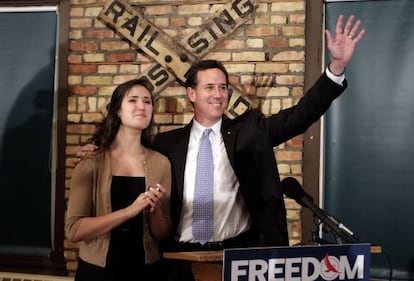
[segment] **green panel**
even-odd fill
[[[0,60],[1,64],[0,73],[0,222],[0,254],[33,255],[46,256],[50,254],[51,248],[51,198],[52,193],[50,164],[54,94],[54,85],[57,13],[53,12],[0,12]]]
[[[368,242],[383,246],[392,263],[393,280],[414,280],[414,252],[412,245],[412,239],[414,232],[414,221],[412,217],[414,213],[414,42],[414,0],[395,0],[393,1],[370,1],[335,3],[326,4],[327,26],[333,31],[337,16],[341,13],[347,17],[352,14],[363,20],[363,25],[367,31],[366,35],[359,44],[355,55],[346,72],[349,88],[334,104],[326,116],[326,136],[324,208],[356,233],[361,242]],[[389,278],[391,269],[385,254],[372,256],[372,277]]]

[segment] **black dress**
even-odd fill
[[[134,218],[130,219],[112,230],[107,257],[107,262],[105,268],[90,264],[79,259],[75,281],[113,281],[134,280],[147,281],[160,280],[160,275],[163,270],[159,268],[159,263],[145,267],[145,260],[143,242],[143,214],[141,213]],[[145,191],[145,177],[112,176],[111,197],[112,210],[115,211],[129,206],[141,193]]]

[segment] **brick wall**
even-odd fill
[[[257,0],[258,6],[253,17],[220,43],[208,54],[203,58],[213,58],[224,62],[232,81],[252,103],[254,107],[259,107],[265,115],[275,113],[296,103],[303,93],[304,74],[305,16],[305,0]],[[105,1],[101,0],[71,0],[70,23],[69,84],[66,148],[66,197],[68,196],[70,179],[74,166],[74,156],[79,146],[87,140],[94,130],[96,122],[102,118],[102,109],[116,85],[137,76],[153,63],[152,59],[140,50],[131,47],[129,43],[117,35],[97,17]],[[214,11],[230,1],[168,1],[132,0],[127,2],[141,11],[146,17],[170,36],[179,40],[213,15]],[[164,131],[183,126],[192,118],[192,108],[186,100],[184,89],[174,81],[158,96],[154,107],[156,124],[159,131]],[[281,177],[292,176],[302,180],[302,159],[303,137],[299,136],[275,148],[275,152]],[[300,207],[293,200],[285,199],[288,212],[288,227],[291,245],[301,241]],[[77,246],[65,240],[65,255],[68,270],[72,276],[77,265]]]

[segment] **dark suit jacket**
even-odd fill
[[[260,246],[285,246],[289,243],[287,230],[286,213],[277,166],[273,151],[274,147],[302,133],[325,113],[334,99],[338,97],[344,90],[346,86],[339,86],[328,78],[326,74],[322,74],[316,83],[304,96],[296,106],[283,110],[276,114],[266,117],[256,110],[251,110],[231,120],[223,116],[221,131],[230,162],[240,183],[240,190],[251,215],[254,229],[260,233]],[[173,181],[171,196],[171,214],[175,231],[178,225],[182,206],[184,172],[187,150],[192,122],[184,127],[167,132],[158,134],[154,143],[156,148],[163,153],[171,160]]]

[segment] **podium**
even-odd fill
[[[369,254],[378,254],[382,252],[381,246],[372,246],[365,244],[350,244],[348,245],[329,245],[289,247],[275,247],[234,249],[230,249],[222,251],[206,251],[184,252],[164,252],[163,257],[167,259],[183,260],[191,262],[193,273],[196,281],[214,281],[229,280],[229,274],[223,271],[223,259],[224,261],[224,270],[229,270],[228,258],[239,260],[245,260],[245,262],[238,261],[241,272],[248,268],[247,264],[249,260],[253,260],[264,259],[266,262],[275,257],[286,259],[288,257],[293,258],[295,262],[286,267],[286,264],[280,265],[272,265],[278,270],[286,270],[286,268],[295,269],[295,263],[299,262],[296,258],[301,257],[305,252],[308,259],[317,252],[321,252],[322,255],[318,261],[322,266],[327,258],[325,250],[329,250],[330,255],[337,253],[350,257],[354,254],[356,248],[358,250],[363,246],[366,252],[362,252],[367,262],[366,266],[369,267]],[[354,264],[354,260],[350,259],[352,264],[348,265],[350,271],[357,269]],[[365,272],[360,272],[366,277],[370,277],[366,267]],[[339,259],[331,257],[333,263]],[[262,267],[263,262],[256,265]],[[293,274],[298,274],[299,268]],[[313,259],[313,267],[315,264],[315,259]],[[341,252],[343,248],[345,252]]]
[[[164,252],[163,257],[167,259],[183,260],[190,261],[192,266],[192,270],[196,281],[222,281],[222,269],[223,255],[223,251],[195,251],[193,252]]]
[[[223,253],[223,280],[227,281],[232,280],[250,280],[252,277],[255,280],[342,280],[369,281],[371,252],[370,244],[366,243],[359,244],[338,244],[285,247],[265,247],[238,249],[226,249]]]

